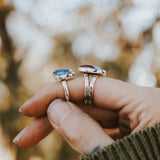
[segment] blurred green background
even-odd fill
[[[7,160],[77,160],[81,157],[71,149],[61,138],[56,132],[54,132],[33,148],[27,149],[23,149],[16,146],[12,141],[16,134],[26,126],[31,120],[18,112],[19,107],[27,100],[33,96],[38,90],[48,83],[55,82],[51,74],[55,69],[64,68],[72,68],[78,75],[77,70],[78,65],[83,64],[94,64],[100,66],[108,71],[108,77],[119,79],[136,85],[154,87],[159,87],[160,83],[160,1],[158,0],[44,0],[0,0],[0,159]]]

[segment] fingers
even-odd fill
[[[130,99],[132,92],[133,94],[134,87],[131,85],[121,81],[112,79],[105,77],[100,77],[96,80],[94,90],[94,103],[98,106],[104,107],[106,108],[115,110],[119,109],[125,105],[131,98]],[[41,90],[34,96],[22,106],[20,110],[24,115],[29,116],[40,116],[46,113],[49,104],[54,100],[58,98],[65,98],[64,94],[64,90],[62,84],[60,83],[54,83],[48,85]],[[83,77],[79,77],[72,80],[67,81],[67,83],[70,93],[70,97],[71,101],[76,102],[83,102],[84,98],[84,81]]]
[[[104,131],[97,122],[92,119],[89,115],[85,113],[81,110],[74,104],[70,102],[66,102],[58,99],[58,100],[53,101],[50,105],[47,112],[49,120],[51,124],[54,128],[67,142],[73,149],[82,154],[87,154],[92,152],[96,149],[106,146],[114,142],[110,137],[106,135]]]
[[[129,135],[131,132],[130,123],[130,119],[126,116],[120,116],[119,119],[119,129],[121,134],[124,135]]]
[[[119,123],[118,122],[119,117],[118,116],[118,111],[116,110],[111,110],[103,108],[93,105],[86,105],[81,103],[81,104],[79,103],[77,103],[75,104],[87,113],[97,121],[100,122],[101,126],[104,128],[114,128],[118,127]]]
[[[124,137],[124,135],[122,135],[119,129],[120,128],[116,128],[114,129],[105,129],[104,131],[111,137],[113,137],[111,138],[115,140],[115,141]]]
[[[49,84],[43,88],[34,96],[28,101],[20,108],[20,112],[27,116],[40,116],[46,113],[48,106],[52,101],[58,98],[65,98],[64,90],[62,85],[61,82],[60,82]],[[73,101],[82,101],[84,97],[84,81],[82,77],[80,77],[75,79],[67,81],[67,84],[69,89],[70,95],[70,99]]]
[[[29,126],[24,129],[17,135],[13,141],[15,143],[21,147],[26,148],[34,146],[37,144],[50,133],[53,129],[53,128],[50,124],[47,117],[45,116],[43,117],[34,119],[29,125]]]

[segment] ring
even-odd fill
[[[80,71],[78,72],[84,73],[85,86],[85,90],[84,97],[85,97],[84,102],[86,104],[92,104],[93,98],[94,85],[96,80],[98,76],[99,75],[106,76],[106,71],[101,69],[100,67],[93,65],[82,65],[80,66],[79,66],[78,70]],[[93,75],[90,82],[89,81],[89,74]]]
[[[60,69],[53,72],[54,77],[57,81],[61,81],[63,86],[66,100],[69,101],[69,91],[67,85],[66,80],[73,79],[75,74],[72,70],[73,69]]]

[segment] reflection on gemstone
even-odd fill
[[[100,70],[98,69],[102,69],[100,67],[93,65],[82,65],[79,67],[87,68],[96,69]]]
[[[57,70],[54,72],[52,73],[56,75],[54,76],[60,76],[65,75],[71,72],[69,71],[71,70],[65,69],[59,69],[61,70]]]
[[[79,66],[78,70],[80,70],[78,71],[82,73],[93,74],[106,76],[106,71],[101,69],[100,67],[93,65],[88,64],[84,64],[80,66]]]

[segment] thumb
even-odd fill
[[[54,128],[67,142],[73,149],[82,154],[87,154],[95,151],[96,150],[108,145],[114,142],[103,130],[99,124],[95,121],[87,114],[78,108],[75,104],[58,99],[58,100],[53,101],[50,105],[47,112],[49,120],[51,124]]]

